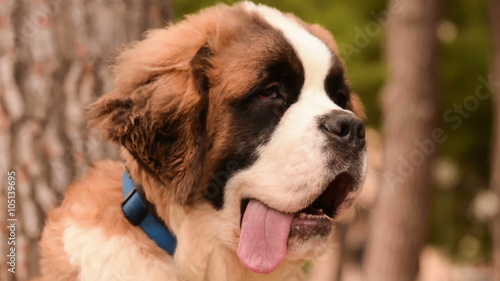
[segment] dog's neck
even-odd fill
[[[139,165],[132,155],[127,150],[122,148],[122,154],[125,164],[126,169],[134,182],[141,197],[147,201],[148,209],[156,215],[174,235],[176,235],[175,231],[179,226],[175,224],[175,220],[170,219],[177,211],[181,211],[185,208],[178,204],[175,200],[173,192],[162,183],[153,177],[142,168]]]
[[[140,168],[135,160],[126,151],[122,153],[126,160],[125,165],[135,183],[142,186],[141,194],[153,205],[157,216],[164,222],[166,227],[177,237],[177,247],[174,257],[174,262],[183,280],[196,281],[234,281],[243,280],[248,281],[255,280],[261,281],[288,280],[295,276],[302,274],[301,263],[284,262],[278,269],[271,273],[265,275],[253,273],[244,268],[236,255],[236,244],[229,245],[224,243],[220,236],[220,226],[225,223],[224,218],[214,215],[215,211],[209,203],[192,206],[185,206],[176,202],[174,194],[150,176],[147,172]]]

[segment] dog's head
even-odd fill
[[[225,220],[221,232],[234,233],[234,241],[227,240],[238,254],[243,265],[254,272],[266,273],[276,269],[288,253],[289,258],[299,258],[316,251],[324,243],[331,232],[333,218],[353,203],[366,172],[365,134],[362,122],[363,110],[358,98],[349,89],[334,41],[330,34],[319,26],[306,24],[295,17],[265,6],[244,2],[232,7],[221,5],[206,10],[166,29],[150,31],[144,40],[133,44],[119,55],[115,69],[115,90],[90,106],[89,113],[91,121],[102,129],[108,138],[119,143],[130,157],[127,161],[140,168],[138,172],[153,180],[166,196],[185,206],[212,205],[213,216]]]

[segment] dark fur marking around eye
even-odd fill
[[[231,142],[236,145],[227,146],[221,157],[217,161],[205,191],[205,197],[217,209],[223,208],[225,184],[237,171],[242,170],[256,162],[257,157],[255,153],[258,147],[268,142],[273,132],[287,109],[298,100],[304,81],[304,72],[302,64],[295,51],[281,33],[269,27],[268,32],[273,32],[273,53],[267,59],[262,61],[264,66],[260,76],[261,81],[255,85],[244,95],[231,102],[230,106],[232,110],[231,115],[230,131],[233,132]],[[271,87],[277,87],[279,91],[279,97],[272,99],[260,99],[259,95]]]
[[[343,109],[346,109],[347,107],[350,96],[350,90],[347,84],[343,69],[342,64],[337,56],[333,55],[332,66],[329,71],[325,80],[325,89],[330,99]]]

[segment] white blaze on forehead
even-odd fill
[[[263,5],[259,5],[249,2],[243,3],[247,11],[253,11],[259,14],[272,26],[276,29],[281,31],[285,37],[295,50],[304,68],[305,81],[302,89],[302,93],[311,91],[325,93],[324,86],[325,79],[331,66],[332,58],[331,52],[321,40],[310,33],[294,19],[285,15],[276,9]]]

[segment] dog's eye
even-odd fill
[[[262,100],[276,99],[276,98],[280,97],[279,88],[280,87],[276,85],[268,88],[267,88],[259,93],[258,97]]]

